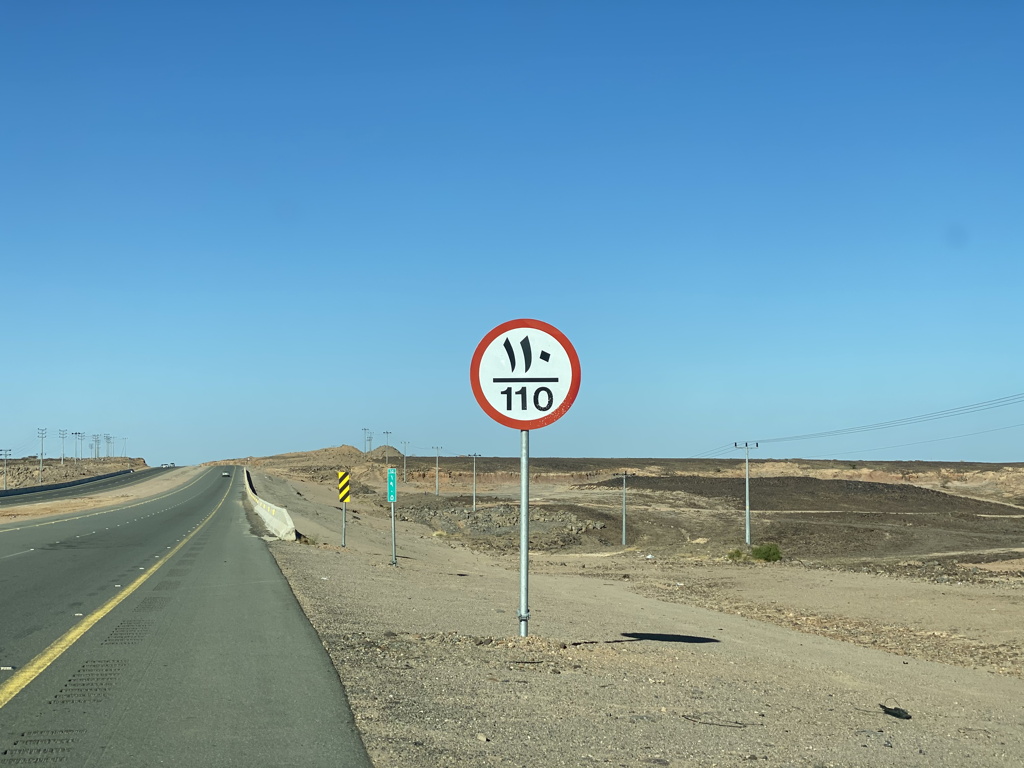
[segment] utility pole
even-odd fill
[[[440,446],[431,446],[436,450],[435,473],[435,496],[439,496],[439,454],[442,447]]]
[[[91,453],[93,458],[100,459],[100,439],[101,435],[97,434],[92,435],[93,440]]]
[[[127,458],[127,443],[128,439],[127,436],[122,438],[123,442],[123,446],[122,457]]]
[[[622,534],[621,539],[623,548],[627,545],[626,525],[627,517],[626,488],[626,478],[635,475],[627,473],[625,469],[621,475],[623,483],[622,486]]]
[[[364,435],[364,450],[363,448],[364,453],[368,453],[368,440],[369,428],[362,428]]]
[[[403,483],[406,482],[406,476],[408,445],[408,441],[401,441],[403,445]]]
[[[384,442],[385,454],[385,465],[388,466],[388,455],[387,451],[389,438],[392,433],[389,431],[384,431],[383,433],[385,438]]]
[[[3,490],[7,491],[7,462],[9,457],[11,453],[11,449],[0,449],[0,454],[2,454],[4,461],[4,483]]]
[[[71,436],[75,438],[75,462],[77,463],[79,459],[80,451],[81,447],[81,443],[84,436],[82,432],[73,432]]]
[[[748,442],[744,442],[742,446],[745,451],[745,540],[747,548],[751,546],[751,528],[749,478],[749,452],[751,448],[758,448],[758,443],[756,442],[752,445]],[[741,447],[738,442],[733,444],[736,449]]]
[[[65,456],[65,440],[68,435],[68,429],[59,429],[58,433],[61,440],[61,444],[62,448],[61,453],[61,464],[63,467]]]
[[[481,455],[476,453],[471,454],[473,461],[473,486],[472,484],[473,494],[472,511],[476,513],[477,505],[477,488],[476,465],[476,459]]]
[[[42,486],[42,475],[44,451],[44,442],[47,432],[47,428],[37,428],[37,436],[39,437],[41,444],[39,455],[39,475],[38,484]]]

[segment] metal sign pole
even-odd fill
[[[520,624],[520,637],[528,637],[528,624],[530,616],[528,604],[529,533],[529,430],[521,430],[521,492],[520,515],[520,565],[521,569],[520,582],[520,604],[518,617]]]
[[[395,503],[391,502],[391,507],[391,566],[397,566],[396,545],[396,530],[395,507]]]
[[[341,547],[346,547],[347,509],[347,504],[350,498],[351,491],[350,476],[348,472],[342,471],[338,471],[338,479],[339,499],[342,503],[342,509],[343,513],[342,522]]]
[[[388,500],[391,505],[391,548],[392,552],[391,563],[392,566],[397,566],[396,545],[396,519],[395,504],[397,500],[397,491],[396,468],[388,468],[387,473],[387,480]]]

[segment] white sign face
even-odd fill
[[[554,327],[537,320],[522,319],[504,323],[487,334],[477,347],[472,360],[470,378],[477,401],[487,414],[503,425],[523,430],[533,429],[548,425],[562,416],[574,402],[580,383],[580,366],[577,353],[567,338]]]

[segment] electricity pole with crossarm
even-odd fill
[[[751,529],[749,477],[749,452],[751,448],[758,448],[758,443],[754,443],[744,442],[742,446],[745,451],[745,541],[748,548],[751,544]],[[737,449],[741,447],[738,442],[733,445]]]

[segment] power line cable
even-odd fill
[[[910,417],[854,427],[785,437],[762,439],[758,443],[772,443],[796,441],[834,437],[871,431],[875,431],[920,423],[1004,407],[1024,402],[1024,393],[1017,394],[978,403]]]
[[[733,443],[729,443],[690,457],[695,459],[706,458],[715,458],[726,455],[736,449]]]
[[[806,457],[810,459],[820,459],[838,456],[892,449],[951,440],[1017,428],[1024,427],[1024,423],[1012,425],[959,435],[913,442],[896,445],[867,449],[817,456]]]

